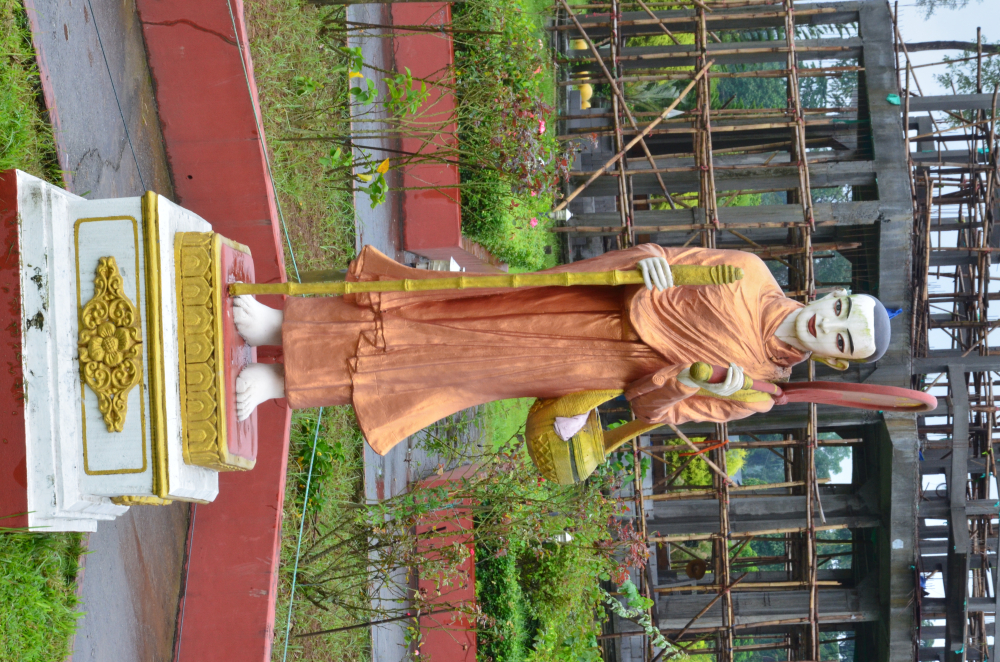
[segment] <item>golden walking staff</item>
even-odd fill
[[[643,276],[638,270],[628,271],[583,272],[550,274],[536,273],[415,279],[384,281],[293,283],[294,282],[261,284],[251,283],[234,283],[229,286],[229,296],[251,295],[336,296],[359,293],[384,292],[411,292],[491,288],[514,288],[527,287],[620,285],[643,284]],[[733,283],[742,279],[744,275],[742,269],[728,265],[705,266],[699,265],[671,265],[674,286],[724,285]]]

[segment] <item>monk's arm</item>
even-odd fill
[[[671,366],[639,380],[630,385],[625,393],[636,416],[649,423],[679,424],[691,421],[704,422],[725,422],[745,418],[753,414],[769,411],[773,405],[773,399],[756,402],[745,402],[697,395],[698,390],[680,383],[676,377],[686,366]]]

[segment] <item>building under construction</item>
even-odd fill
[[[921,417],[795,403],[725,426],[686,424],[680,432],[704,440],[713,468],[711,485],[678,485],[677,433],[666,428],[643,439],[630,453],[652,459],[652,473],[633,497],[655,558],[640,578],[642,590],[655,599],[652,616],[663,634],[690,653],[727,660],[1000,660],[994,645],[999,505],[995,480],[993,372],[1000,372],[1000,349],[992,350],[986,336],[999,324],[989,321],[991,255],[1000,245],[992,227],[998,204],[993,94],[924,97],[889,6],[883,0],[793,4],[792,0],[710,0],[662,3],[641,1],[578,5],[559,0],[552,34],[562,59],[559,84],[564,91],[558,133],[578,150],[567,191],[571,215],[562,226],[568,262],[638,243],[750,250],[767,260],[788,295],[806,301],[840,286],[876,296],[889,308],[904,311],[892,323],[892,344],[883,359],[839,373],[811,362],[797,366],[792,379],[861,382],[927,389],[939,397],[939,409]],[[629,623],[613,620],[601,641],[606,660],[668,659]],[[769,453],[778,479],[726,481],[727,451],[740,448]],[[830,447],[850,448],[850,482],[828,482],[817,475],[816,458]],[[654,102],[665,88],[673,101]],[[759,100],[747,99],[751,80]]]

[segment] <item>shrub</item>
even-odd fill
[[[521,662],[529,656],[532,633],[529,629],[530,609],[520,585],[515,556],[511,554],[497,555],[495,550],[477,546],[476,555],[476,591],[477,601],[482,611],[490,617],[487,623],[480,626],[477,636],[477,659],[497,662]]]

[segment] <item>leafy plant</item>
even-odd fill
[[[409,68],[405,68],[405,73],[397,74],[384,80],[387,90],[388,99],[384,102],[387,112],[398,115],[415,115],[430,96],[425,82],[421,80],[419,89],[414,89],[412,75]]]
[[[297,88],[297,94],[300,96],[310,95],[324,88],[324,83],[315,80],[309,76],[295,76],[293,80]]]
[[[362,84],[350,88],[349,93],[358,104],[368,105],[374,103],[378,97],[378,92],[376,84],[372,79],[365,79]]]
[[[620,617],[631,621],[639,625],[650,639],[653,646],[665,650],[672,659],[684,660],[688,657],[682,650],[670,643],[652,623],[648,611],[653,605],[653,601],[640,594],[637,588],[631,580],[626,580],[620,584],[619,589],[626,601],[626,606],[616,597],[601,589],[604,597],[604,602],[610,610]]]

